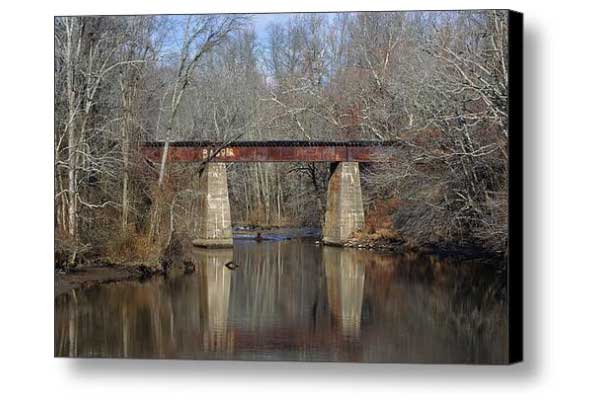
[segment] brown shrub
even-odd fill
[[[393,228],[394,214],[400,206],[401,202],[399,198],[391,198],[387,199],[379,199],[375,200],[372,206],[366,211],[365,220],[365,231],[369,233],[374,233],[382,229],[388,229]]]
[[[114,261],[139,262],[157,259],[158,255],[158,250],[156,245],[151,243],[147,235],[135,232],[132,228],[125,231],[121,230],[110,239],[107,240],[104,246],[104,256]]]

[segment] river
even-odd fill
[[[267,240],[260,242],[236,238],[233,249],[209,250],[194,249],[197,268],[194,273],[154,278],[144,281],[126,281],[71,291],[55,298],[55,356],[90,357],[326,361],[452,363],[503,363],[507,361],[508,329],[504,276],[501,268],[489,262],[443,260],[436,257],[381,254],[365,250],[316,246],[313,238],[295,238],[291,240]],[[232,260],[240,266],[233,271],[223,266]]]

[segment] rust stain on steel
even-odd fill
[[[243,145],[237,146],[233,144],[224,148],[212,160],[216,162],[292,162],[296,161],[311,162],[335,162],[344,161],[367,162],[378,162],[385,153],[381,145],[368,145],[350,146],[332,144],[304,145],[270,145],[267,141],[265,145]],[[205,160],[212,156],[218,147],[201,145],[178,145],[169,147],[168,160],[186,162]],[[163,148],[154,144],[148,144],[141,147],[144,155],[150,160],[157,162],[161,159]]]

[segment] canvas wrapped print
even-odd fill
[[[447,11],[105,16],[55,16],[54,221],[55,233],[54,314],[55,356],[103,358],[505,364],[522,360],[522,14],[504,10],[458,10]]]

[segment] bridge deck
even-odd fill
[[[212,156],[217,150],[222,149],[212,160],[223,162],[292,162],[296,161],[329,162],[351,161],[360,162],[374,162],[381,161],[388,152],[390,147],[402,145],[400,141],[350,141],[344,142],[322,141],[240,141],[230,143],[224,147],[222,143],[203,141],[170,142],[169,146],[168,161],[200,161],[205,160]],[[164,142],[145,142],[142,148],[145,157],[153,161],[159,161],[162,154]]]

